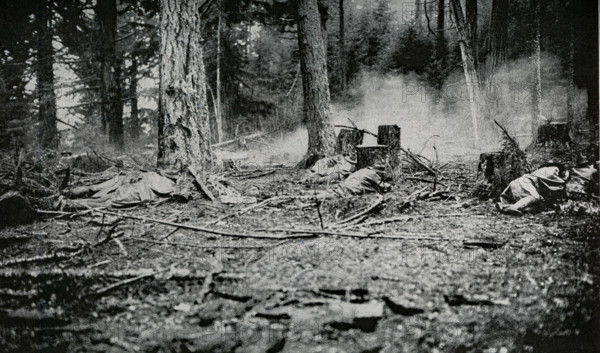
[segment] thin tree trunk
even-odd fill
[[[303,86],[304,104],[304,116],[307,126],[309,138],[307,156],[316,155],[333,155],[335,145],[335,135],[331,120],[332,115],[326,61],[326,55],[320,21],[317,0],[297,0],[297,16],[298,38]]]
[[[339,0],[339,47],[340,69],[340,80],[341,92],[345,91],[347,83],[346,73],[345,34],[345,24],[344,19],[345,13],[344,4],[344,0]]]
[[[159,111],[158,138],[158,166],[177,170],[182,172],[189,168],[197,172],[202,172],[209,168],[212,158],[210,147],[210,138],[208,106],[206,101],[205,72],[202,57],[202,48],[200,44],[201,28],[201,18],[198,10],[202,0],[161,0],[160,18]]]
[[[135,55],[132,57],[132,61],[130,71],[130,87],[129,91],[131,112],[130,115],[130,135],[132,139],[137,140],[139,137],[140,129],[137,86],[138,84],[137,76],[138,72],[138,59]]]
[[[101,28],[100,44],[101,48],[102,104],[103,115],[108,122],[109,142],[118,147],[123,147],[124,141],[123,116],[123,111],[121,85],[121,61],[116,52],[117,18],[116,0],[98,0],[97,5],[97,13]]]
[[[222,10],[221,1],[219,1],[218,15],[217,36],[217,47],[216,70],[216,115],[217,141],[220,142],[224,140],[223,131],[222,101],[221,96],[221,48],[222,14]]]
[[[451,5],[459,38],[459,44],[467,88],[469,96],[472,122],[472,126],[475,146],[479,146],[478,115],[478,111],[476,99],[477,92],[479,92],[479,85],[477,72],[475,67],[473,54],[470,42],[471,35],[470,37],[469,29],[466,23],[460,0],[450,0]]]
[[[422,7],[421,0],[415,0],[415,23],[417,27],[417,28],[421,29],[422,27]],[[423,0],[426,1],[428,0]]]
[[[447,64],[447,43],[445,35],[445,0],[437,0],[437,8],[436,31],[435,54],[435,58],[439,63],[440,67],[439,68],[441,73],[445,72]],[[436,89],[440,90],[442,89],[443,81],[444,80],[440,80],[439,85]]]
[[[533,16],[532,46],[533,52],[532,58],[533,70],[533,78],[531,88],[531,132],[533,141],[536,141],[537,129],[541,115],[541,100],[542,96],[541,77],[541,55],[540,20],[540,0],[532,0],[531,4]]]
[[[54,82],[53,63],[54,61],[52,44],[53,34],[51,1],[45,0],[39,0],[37,17],[38,25],[38,53],[37,84],[39,104],[38,129],[38,137],[40,147],[46,149],[54,149],[58,148],[58,141],[56,107],[56,97],[54,89]]]
[[[475,67],[477,68],[479,59],[478,56],[478,27],[477,23],[478,19],[477,0],[465,0],[466,21],[470,38],[470,43]]]
[[[574,44],[575,40],[573,18],[572,14],[573,10],[571,4],[566,1],[560,3],[559,12],[559,23],[561,31],[566,34],[561,43],[561,56],[563,69],[565,73],[565,77],[567,82],[566,95],[567,125],[571,126],[573,122],[574,112],[573,102],[574,92],[573,81],[574,83]]]

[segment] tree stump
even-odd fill
[[[518,178],[524,174],[528,173],[527,167],[522,157],[502,151],[484,153],[480,154],[477,172],[476,182],[480,186],[481,196],[486,197],[491,197],[499,195],[508,184],[513,180]]]
[[[362,144],[364,136],[364,131],[359,130],[355,129],[341,129],[337,137],[336,146],[336,154],[350,155],[356,153],[356,146]]]
[[[558,146],[556,147],[564,146],[568,146],[572,143],[569,133],[569,125],[565,122],[551,122],[546,124],[542,125],[538,128],[537,137],[536,143],[540,145],[547,146]]]
[[[377,162],[385,163],[388,149],[388,147],[384,145],[379,145],[375,146],[357,146],[357,170],[368,167],[373,165]]]
[[[396,125],[380,125],[378,128],[378,134],[377,141],[378,145],[387,145],[387,157],[385,161],[386,165],[390,167],[393,170],[397,168],[400,163],[399,159],[399,155],[401,144],[401,129]]]
[[[37,214],[28,199],[15,191],[10,191],[0,196],[0,227],[7,226],[11,226],[30,223],[37,218]]]

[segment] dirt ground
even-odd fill
[[[432,184],[406,179],[386,195],[384,207],[359,224],[345,227],[333,223],[359,212],[377,199],[377,195],[326,201],[317,209],[314,199],[285,199],[212,224],[214,220],[248,206],[210,202],[197,197],[187,203],[170,202],[157,206],[116,211],[123,214],[195,225],[236,233],[277,234],[281,238],[261,239],[224,236],[174,227],[150,221],[89,213],[76,218],[48,216],[31,225],[0,230],[0,318],[2,351],[229,352],[599,352],[599,217],[558,211],[516,217],[498,214],[492,201],[472,198],[473,163],[452,163],[444,167],[440,188],[448,188],[452,197],[436,201],[420,200],[405,205],[406,196]],[[280,195],[309,195],[322,186],[302,183],[302,172],[283,167],[268,175],[248,180],[229,175],[232,184],[244,190],[251,188],[264,198]],[[332,232],[371,235],[365,238],[326,234],[294,238],[276,229],[320,229],[319,210],[325,227]],[[401,216],[397,221],[376,225],[368,222]]]

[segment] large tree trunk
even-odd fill
[[[138,83],[137,77],[138,71],[138,58],[134,54],[132,61],[130,71],[130,88],[129,86],[130,105],[131,109],[129,125],[130,129],[130,135],[133,140],[137,140],[139,137],[140,128],[137,87]]]
[[[509,0],[492,0],[492,9],[490,25],[490,30],[488,46],[489,52],[488,63],[488,67],[486,75],[488,81],[491,81],[498,66],[502,64],[506,59],[507,55],[508,33],[508,12]]]
[[[532,141],[536,141],[537,129],[538,125],[541,119],[541,100],[542,96],[541,77],[541,55],[540,20],[540,0],[532,0],[531,4],[532,8],[533,19],[532,42],[532,47],[533,51],[532,55],[533,73],[533,78],[531,88],[531,127]]]
[[[201,32],[201,19],[198,10],[202,0],[161,0],[160,19],[160,62],[158,145],[158,167],[173,169],[184,172],[188,167],[199,173],[209,168],[212,159],[210,144],[209,117],[206,99],[205,76],[200,38]]]
[[[38,53],[37,84],[39,104],[38,130],[39,146],[45,149],[56,149],[58,145],[56,106],[56,97],[54,89],[54,81],[53,64],[54,60],[52,43],[53,35],[51,1],[45,0],[38,0]]]
[[[297,14],[298,38],[303,86],[304,104],[304,117],[307,125],[309,141],[307,155],[333,155],[335,146],[335,135],[331,120],[332,113],[330,103],[330,96],[326,63],[326,55],[317,4],[317,0],[297,0]]]
[[[102,106],[103,115],[108,122],[109,142],[118,147],[122,147],[124,143],[123,112],[121,85],[121,61],[116,52],[117,18],[116,0],[98,0],[96,8],[101,30],[100,42],[101,52],[101,72]]]
[[[475,62],[471,44],[471,37],[469,29],[466,23],[460,0],[450,0],[455,21],[455,25],[458,33],[459,40],[459,44],[467,88],[469,95],[474,141],[475,146],[479,146],[478,115],[478,111],[476,99],[477,92],[479,92],[479,85],[477,72],[475,66]]]
[[[339,0],[339,47],[340,69],[340,84],[341,92],[345,91],[347,82],[346,73],[345,36],[345,24],[344,20],[345,14],[344,4],[344,0]]]

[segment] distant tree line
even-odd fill
[[[326,70],[314,72],[320,77],[326,76],[328,81],[308,83],[328,92],[318,102],[347,99],[348,89],[364,69],[389,74],[415,73],[435,90],[440,90],[451,72],[464,71],[465,80],[484,86],[504,62],[525,57],[532,59],[532,118],[540,118],[539,100],[543,93],[539,63],[540,52],[549,52],[560,58],[563,76],[574,87],[586,89],[588,97],[587,120],[598,135],[598,34],[597,3],[592,1],[534,0],[417,0],[408,8],[406,2],[382,0],[315,0],[316,18],[304,23],[301,11],[313,12],[313,3],[297,0],[204,0],[195,2],[198,8],[185,7],[199,24],[189,45],[202,47],[209,142],[216,142],[255,130],[276,130],[306,123],[314,135],[323,130],[322,119],[306,115],[306,96],[314,93],[307,90],[306,64],[314,69],[324,63]],[[165,2],[157,0],[27,0],[5,2],[0,10],[0,128],[0,146],[4,149],[33,144],[44,149],[57,149],[60,143],[59,112],[79,116],[84,124],[76,124],[75,135],[84,140],[100,136],[117,149],[143,137],[142,126],[154,137],[160,131],[158,82],[160,78],[160,11]],[[319,47],[324,48],[322,62],[306,63],[313,58],[302,57],[298,31],[308,29],[306,47],[318,53]],[[570,90],[565,100],[569,119],[574,115]],[[483,112],[472,110],[475,133]],[[64,72],[58,73],[56,67],[67,68],[72,73],[65,82]],[[66,98],[78,101],[68,106],[56,106]],[[154,101],[155,109],[142,105],[141,100]],[[315,149],[329,149],[321,142],[314,144]],[[317,115],[330,108],[322,107]]]

